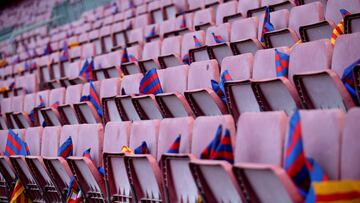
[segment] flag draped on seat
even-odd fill
[[[163,92],[159,78],[157,72],[156,68],[152,68],[146,73],[140,82],[139,90],[140,94],[153,94],[155,95]]]
[[[228,70],[224,70],[220,77],[220,82],[214,81],[216,80],[211,80],[211,82],[212,88],[216,94],[220,97],[223,102],[225,103],[227,102],[225,94],[225,88],[224,86],[226,81],[232,81],[232,78]]]
[[[175,154],[179,153],[181,139],[181,135],[179,135],[175,140],[167,151],[167,153],[177,153]]]
[[[224,43],[225,43],[225,41],[222,37],[221,35],[217,35],[213,32],[211,33],[214,39],[214,40],[217,44]]]
[[[102,109],[101,106],[101,102],[98,94],[94,85],[92,81],[90,81],[89,98],[89,100],[95,108],[99,116],[102,117],[103,115]]]
[[[264,37],[265,33],[269,32],[274,31],[274,27],[270,21],[270,11],[269,7],[266,7],[264,15],[264,18],[262,28],[261,37],[260,41],[263,45],[265,43],[265,39]]]
[[[73,155],[73,144],[71,136],[69,136],[59,148],[58,150],[58,154],[57,155],[62,157],[65,158],[66,158]]]
[[[343,75],[342,75],[341,79],[345,87],[352,97],[355,102],[359,102],[357,96],[355,85],[354,73],[353,72],[354,68],[358,65],[360,65],[360,58],[354,62],[344,69]]]
[[[10,203],[31,203],[32,201],[27,197],[26,196],[24,192],[25,190],[24,186],[22,184],[19,179],[16,182],[16,183],[10,198]]]
[[[230,130],[226,128],[224,136],[222,136],[220,143],[216,149],[213,155],[212,154],[212,159],[217,160],[223,160],[227,161],[232,164],[234,163],[234,159],[233,150],[231,139]]]
[[[156,36],[156,28],[157,27],[153,26],[150,31],[145,37],[145,40],[148,40],[153,37]]]
[[[21,155],[25,156],[30,155],[30,151],[28,146],[26,142],[22,140],[20,136],[17,134],[11,129],[8,130],[7,142],[5,147],[5,151],[4,155],[7,156],[17,155]]]
[[[83,157],[90,158],[88,159],[92,160],[91,153],[91,148],[86,148],[88,149],[84,150],[83,155]]]
[[[288,74],[289,60],[289,55],[285,53],[281,52],[277,49],[275,49],[275,61],[276,71],[277,77],[284,77],[288,78]]]
[[[333,30],[332,33],[331,40],[331,44],[334,45],[335,45],[336,39],[341,35],[345,33],[344,20],[345,19],[342,19]],[[345,18],[345,16],[352,14],[345,9],[341,9],[339,10],[343,18]]]
[[[150,154],[150,151],[146,142],[144,141],[143,141],[140,146],[137,147],[134,151],[135,154]]]
[[[221,137],[223,129],[222,125],[219,125],[215,134],[215,137],[213,139],[201,153],[200,155],[200,159],[211,159],[216,149],[219,145],[221,141]]]
[[[94,78],[93,74],[94,68],[94,62],[92,58],[91,59],[86,59],[80,71],[79,76],[80,76],[86,79],[86,81],[92,81]],[[90,60],[90,63],[89,61]]]

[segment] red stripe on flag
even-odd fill
[[[316,200],[322,202],[330,201],[334,201],[349,200],[356,199],[360,198],[360,192],[356,191],[352,191],[352,192],[341,193],[337,193],[325,195],[316,195]]]

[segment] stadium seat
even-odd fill
[[[238,2],[236,1],[230,1],[222,3],[217,7],[216,16],[216,24],[219,25],[223,23],[232,22],[232,18],[233,20],[237,13],[237,8]],[[240,16],[241,18],[241,13]]]
[[[66,89],[62,87],[63,88],[59,88],[51,90],[49,94],[49,102],[50,106],[47,107],[40,110],[41,113],[44,118],[44,119],[46,126],[60,126],[62,123],[62,121],[59,114],[57,110],[57,108],[59,105],[63,105],[65,100],[65,93]]]
[[[121,121],[121,118],[118,112],[115,100],[115,97],[120,94],[120,82],[121,82],[119,78],[110,78],[112,79],[108,79],[102,80],[100,90],[100,95],[99,95],[102,102],[103,108],[103,123],[105,124],[110,121]]]
[[[58,111],[60,116],[61,122],[64,125],[73,125],[78,124],[80,123],[73,107],[74,104],[79,102],[81,97],[83,86],[82,84],[77,84],[79,85],[75,85],[67,87],[65,94],[65,100],[64,105],[59,105],[58,107]]]
[[[228,23],[223,23],[225,24],[216,25],[218,26],[209,27],[206,32],[206,45],[208,45],[208,51],[211,59],[216,59],[219,64],[221,64],[224,57],[231,56],[232,54],[230,47],[228,43],[230,40],[230,24]],[[215,40],[216,37],[218,41]]]
[[[161,54],[158,58],[159,64],[162,69],[169,67],[177,66],[182,64],[181,55],[181,47],[182,37],[180,36],[175,36],[166,38],[162,41],[161,48]]]
[[[209,8],[201,10],[195,12],[194,17],[194,22],[193,27],[194,25],[195,30],[200,31],[198,30],[202,30],[204,31],[209,27],[215,24],[215,12],[213,8]]]
[[[139,66],[141,70],[144,74],[149,70],[153,68],[157,68],[158,70],[160,67],[157,59],[159,55],[160,57],[161,51],[161,42],[162,41],[159,40],[150,42],[144,44],[142,51],[142,60],[138,61]]]

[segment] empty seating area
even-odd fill
[[[0,69],[0,202],[10,200],[16,180],[20,180],[25,189],[25,195],[34,202],[66,202],[74,180],[81,191],[82,201],[90,202],[304,202],[305,198],[287,172],[285,163],[293,115],[299,113],[304,153],[320,165],[329,180],[339,181],[352,180],[360,181],[360,163],[357,156],[360,152],[359,122],[360,118],[360,0],[158,0],[116,0],[85,12],[76,21],[55,27],[41,26],[16,36],[11,40],[0,41],[1,64]],[[19,27],[49,19],[53,7],[64,1],[30,0],[0,11],[0,28],[15,26]],[[203,159],[204,152],[219,130],[219,125],[227,133],[233,161]],[[15,132],[27,145],[31,154],[6,156],[9,131]],[[158,79],[161,91],[153,94],[143,93],[145,80],[154,69],[157,77],[151,76],[152,83]],[[60,156],[57,151],[70,136],[72,140],[72,155],[66,158]],[[147,143],[148,153],[123,153],[124,146],[134,150]],[[180,137],[178,153],[169,153],[169,147]],[[91,149],[89,158],[84,155],[86,149]]]

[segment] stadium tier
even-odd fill
[[[115,0],[88,1],[84,0],[20,0],[10,5],[2,5],[0,13],[0,174],[0,202],[108,202],[251,203],[271,203],[360,202],[360,0]]]

